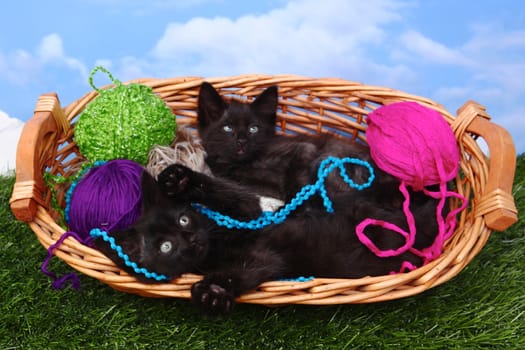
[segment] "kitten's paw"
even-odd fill
[[[172,164],[163,170],[157,177],[157,181],[161,190],[168,196],[172,197],[186,190],[190,181],[190,177],[192,170],[182,165],[178,164]]]
[[[235,303],[233,291],[228,287],[224,287],[211,281],[204,280],[194,284],[191,289],[191,294],[192,302],[205,312],[212,315],[225,314],[231,312]]]

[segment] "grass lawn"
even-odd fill
[[[247,349],[473,349],[481,348],[510,349],[525,349],[525,222],[523,218],[506,232],[494,232],[482,251],[457,277],[446,283],[416,296],[390,302],[360,305],[310,306],[289,306],[274,308],[240,304],[231,316],[217,318],[207,318],[198,313],[187,300],[145,298],[118,292],[87,276],[81,276],[82,290],[67,289],[60,291],[51,290],[48,278],[40,273],[40,265],[46,253],[28,226],[13,219],[8,203],[14,181],[13,177],[0,177],[0,350],[9,349]],[[514,193],[519,212],[525,212],[525,154],[518,157],[518,167]],[[55,257],[50,268],[60,274],[71,272],[71,268]]]

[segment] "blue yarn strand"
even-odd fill
[[[314,280],[314,277],[312,276],[304,277],[306,276],[299,276],[301,277],[291,278],[287,278],[279,279],[279,281],[288,282],[303,282],[301,283],[308,282]]]
[[[354,158],[345,158],[327,157],[321,164],[318,170],[318,178],[315,184],[309,184],[304,186],[289,203],[279,210],[275,212],[263,212],[259,218],[246,222],[235,219],[212,210],[196,203],[192,205],[202,213],[212,219],[220,226],[229,228],[246,229],[256,230],[272,224],[279,224],[285,221],[287,217],[307,200],[318,192],[323,199],[323,203],[327,212],[331,213],[334,211],[331,200],[328,196],[325,186],[325,180],[332,171],[339,167],[339,174],[349,186],[358,190],[363,190],[371,185],[375,177],[373,168],[368,162]],[[124,253],[122,247],[116,243],[115,239],[106,232],[97,228],[93,228],[90,232],[91,237],[95,238],[100,237],[105,241],[110,244],[111,249],[117,252],[118,256],[124,261],[125,265],[133,269],[135,273],[144,275],[146,278],[155,279],[156,281],[171,280],[168,276],[149,271],[145,268],[138,266],[136,262],[131,261],[128,255]],[[356,184],[347,174],[344,164],[353,164],[365,167],[369,172],[369,177],[366,183],[360,184]],[[78,182],[74,181],[66,195],[66,209],[69,209],[69,203],[73,192]],[[310,276],[308,277],[300,277],[296,279],[286,279],[289,281],[305,282],[314,279]],[[90,168],[85,168],[78,178],[81,178]],[[66,220],[69,220],[69,210],[66,210]],[[93,166],[99,166],[104,162],[96,162]]]
[[[276,212],[264,212],[259,218],[248,221],[241,221],[205,207],[197,203],[192,204],[197,210],[215,222],[220,226],[230,229],[245,229],[256,230],[272,224],[279,224],[285,221],[287,217],[307,200],[318,192],[322,198],[324,207],[329,214],[334,212],[333,206],[325,187],[325,181],[329,174],[337,168],[342,179],[352,188],[360,190],[370,187],[375,178],[373,167],[366,161],[355,158],[340,158],[329,156],[321,162],[317,174],[317,181],[313,184],[305,185],[290,202]],[[364,167],[368,170],[369,174],[368,180],[362,184],[356,184],[348,175],[344,166],[346,164],[352,164]]]
[[[97,228],[95,228],[90,231],[90,235],[94,238],[101,237],[105,241],[110,244],[111,249],[117,252],[119,257],[124,260],[125,265],[133,269],[135,273],[144,275],[146,277],[158,281],[171,280],[168,276],[162,274],[158,274],[154,272],[151,272],[144,268],[139,267],[136,262],[131,261],[128,255],[124,253],[122,247],[116,243],[115,239],[109,235],[106,231],[101,230]]]

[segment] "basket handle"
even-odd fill
[[[467,101],[457,112],[458,115],[457,122],[467,121],[468,125],[466,131],[473,133],[483,138],[487,143],[489,150],[489,171],[486,185],[481,196],[476,202],[475,216],[484,216],[485,222],[488,228],[498,231],[504,231],[518,220],[517,215],[517,211],[512,193],[512,189],[516,167],[516,150],[511,136],[507,130],[500,126],[490,121],[490,117],[486,112],[485,107],[473,101]]]
[[[24,126],[17,146],[16,163],[16,178],[10,202],[11,209],[15,217],[20,221],[31,222],[35,217],[38,205],[45,205],[42,194],[45,187],[43,176],[43,168],[49,160],[50,154],[49,150],[55,143],[58,136],[69,129],[69,124],[61,107],[56,93],[42,94],[38,99],[33,116]]]

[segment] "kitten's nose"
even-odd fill
[[[239,139],[237,140],[237,144],[239,147],[243,147],[247,144],[248,140],[246,139]]]

